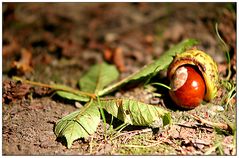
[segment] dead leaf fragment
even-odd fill
[[[30,92],[30,90],[31,86],[26,84],[13,82],[14,81],[5,80],[3,83],[3,98],[2,102],[8,103],[9,102],[14,101],[18,99],[21,99],[27,96]]]
[[[126,70],[124,59],[122,48],[118,47],[117,49],[116,47],[116,51],[115,49],[113,60],[115,64],[119,70],[121,72],[125,72]]]
[[[65,40],[57,39],[56,38],[54,43],[58,46],[58,47],[62,49],[62,52],[61,52],[64,57],[70,58],[74,57],[79,56],[80,53],[82,49],[80,45],[78,43],[71,39]]]
[[[12,55],[19,50],[19,46],[20,47],[16,40],[15,40],[13,37],[8,45],[3,45],[3,49],[2,52],[3,50],[2,54],[3,52],[3,57],[11,56]]]
[[[126,71],[126,67],[125,65],[123,52],[121,47],[114,48],[110,48],[106,47],[108,48],[104,48],[103,55],[104,55],[104,59],[108,62],[115,64],[118,69],[120,72],[124,72]]]
[[[22,49],[21,50],[21,59],[18,61],[14,61],[12,64],[12,68],[17,70],[20,74],[24,74],[28,72],[32,72],[32,53],[28,50],[24,48]]]
[[[111,50],[108,48],[107,47],[104,51],[104,59],[109,62],[110,61],[111,61],[113,54],[112,50]]]

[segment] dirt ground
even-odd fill
[[[162,92],[162,97],[154,98],[150,92],[146,92],[145,87],[136,87],[111,94],[117,97],[126,97],[139,99],[147,103],[156,104],[171,111],[173,124],[170,128],[156,130],[146,127],[130,127],[123,130],[118,136],[107,141],[103,139],[104,132],[101,123],[97,129],[97,132],[88,139],[80,139],[74,142],[71,149],[67,149],[62,139],[57,139],[54,133],[54,126],[59,119],[79,108],[79,103],[67,101],[54,95],[54,92],[48,89],[17,83],[11,77],[16,75],[28,80],[50,84],[54,83],[67,85],[76,88],[78,79],[94,64],[104,61],[116,65],[120,73],[120,78],[124,78],[160,56],[163,52],[184,39],[191,38],[197,39],[200,43],[197,47],[203,50],[212,56],[218,64],[220,77],[221,80],[225,79],[229,72],[225,55],[225,49],[218,38],[214,27],[217,22],[220,35],[228,45],[231,62],[230,65],[231,73],[226,80],[232,87],[236,85],[236,3],[231,3],[3,3],[3,49],[2,60],[3,64],[2,71],[3,76],[2,115],[3,128],[2,139],[2,155],[206,155],[236,155],[235,131],[226,131],[203,124],[193,117],[195,115],[214,123],[235,124],[236,120],[236,100],[235,95],[228,95],[237,93],[231,88],[221,87],[215,100],[210,103],[204,103],[193,110],[185,111],[170,108],[165,100],[166,92]],[[167,75],[163,72],[160,77],[164,79]]]

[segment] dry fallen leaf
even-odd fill
[[[115,65],[116,65],[120,72],[122,72],[126,71],[126,69],[124,59],[122,48],[118,47],[119,48],[116,48],[114,53],[113,56],[113,60]]]
[[[17,70],[20,74],[24,74],[28,72],[32,72],[32,53],[28,50],[24,48],[22,49],[21,50],[21,59],[18,61],[14,61],[12,64],[12,68]]]
[[[13,54],[18,51],[19,47],[20,47],[17,41],[15,40],[17,39],[11,38],[11,40],[9,44],[7,45],[3,45],[3,49],[2,52],[3,57],[11,56]]]
[[[104,48],[104,53],[103,53],[104,55],[104,59],[107,61],[111,61],[112,59],[112,57],[113,53],[111,49],[107,48],[105,50]]]
[[[5,102],[15,101],[15,100],[24,98],[26,96],[30,93],[30,90],[31,86],[27,84],[20,83],[16,83],[12,81],[6,80],[3,82],[3,98],[2,102],[3,102],[7,103]]]
[[[115,64],[119,71],[121,72],[125,72],[126,70],[126,68],[124,60],[123,52],[121,47],[118,47],[113,49],[109,48],[105,48],[103,52],[104,58],[106,61],[111,63]]]

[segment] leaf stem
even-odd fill
[[[158,85],[166,88],[170,90],[171,90],[171,87],[168,86],[162,83],[150,83],[153,85]]]
[[[99,105],[100,109],[99,107],[101,115],[104,123],[104,127],[105,139],[106,137],[106,119],[101,103],[100,98],[101,97],[97,96],[97,101]]]
[[[120,133],[123,129],[129,125],[129,124],[124,122],[124,123],[119,126],[115,129],[117,132],[118,133]]]
[[[17,81],[20,81],[24,83],[33,85],[35,86],[44,87],[56,90],[60,90],[70,92],[75,94],[77,95],[81,94],[79,95],[84,95],[90,97],[94,99],[96,99],[96,95],[95,94],[81,91],[68,87],[61,87],[58,85],[50,85],[38,82],[31,81],[20,78],[21,77],[14,76],[13,79]]]
[[[231,66],[230,55],[229,51],[230,49],[223,39],[222,38],[219,33],[218,28],[218,23],[216,23],[215,26],[216,33],[218,37],[218,38],[224,47],[225,51],[226,51],[225,55],[226,55],[227,62],[228,72],[226,79],[227,80],[229,80],[231,76],[232,72],[231,71]]]

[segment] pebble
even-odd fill
[[[75,107],[79,109],[83,107],[83,105],[81,103],[77,102],[75,102]]]
[[[221,106],[217,106],[215,107],[217,111],[224,111],[224,108]]]
[[[115,97],[117,98],[119,98],[123,95],[119,92],[116,92]]]
[[[224,110],[224,108],[223,107],[218,105],[219,106],[213,106],[212,109],[211,107],[209,111],[208,109],[208,113],[212,116],[215,116],[217,112],[225,111]]]
[[[159,104],[160,103],[160,99],[158,98],[153,98],[151,99],[150,100],[150,104],[154,104],[152,105]]]
[[[18,143],[17,147],[20,152],[22,150],[22,146],[19,144]]]
[[[151,94],[145,94],[145,98],[146,100],[150,100],[153,99],[153,95]]]

